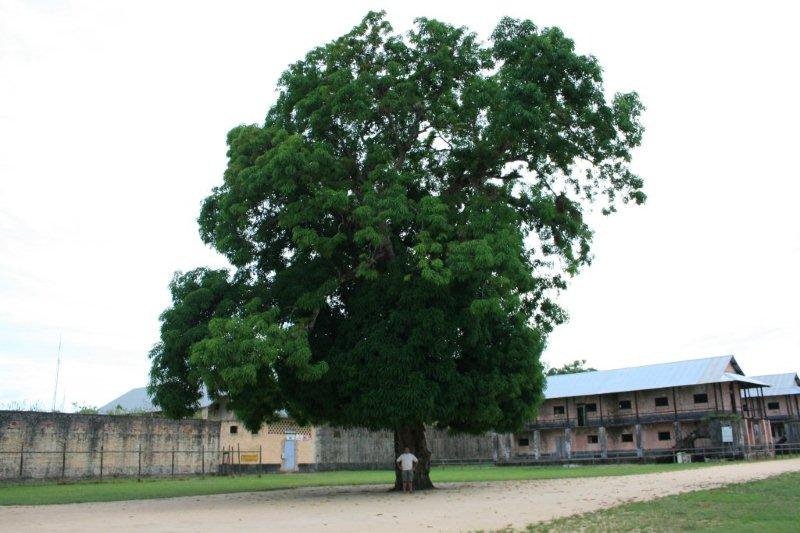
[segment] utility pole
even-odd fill
[[[57,365],[55,377],[55,383],[54,387],[52,407],[52,411],[56,411],[57,391],[59,377],[61,357],[61,335],[59,335],[59,340],[57,356]]]

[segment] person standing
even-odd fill
[[[404,449],[404,453],[397,458],[396,463],[400,465],[403,487],[403,492],[413,493],[413,476],[418,460],[416,456],[410,452],[410,448],[406,447]]]

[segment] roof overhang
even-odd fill
[[[747,377],[742,375],[730,373],[724,373],[721,382],[736,382],[740,383],[740,387],[745,388],[754,388],[769,387],[768,384],[756,379]]]

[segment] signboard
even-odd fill
[[[259,455],[258,453],[241,453],[240,458],[240,462],[243,463],[258,463]]]
[[[291,433],[286,433],[285,436],[285,440],[290,441],[306,441],[310,440],[310,436],[301,434]]]
[[[733,443],[733,432],[731,426],[722,426],[721,431],[722,443]]]

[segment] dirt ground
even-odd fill
[[[763,478],[789,471],[800,471],[800,459],[731,464],[672,472],[627,476],[485,483],[440,484],[438,490],[408,495],[389,493],[383,486],[315,488],[152,500],[62,505],[0,507],[0,531],[134,531],[139,529],[165,531],[290,530],[323,531],[405,531],[416,530],[457,531],[519,527],[532,523],[608,507],[631,501],[646,500],[661,496]]]

